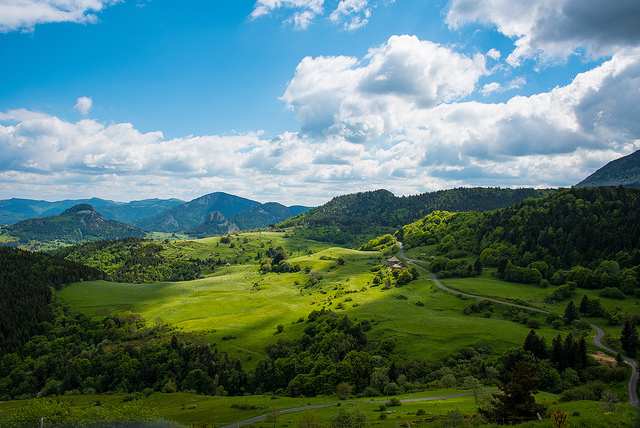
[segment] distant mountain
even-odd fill
[[[182,233],[194,238],[200,238],[228,233],[233,230],[248,230],[267,227],[271,224],[278,223],[295,216],[299,213],[307,211],[311,208],[299,206],[291,208],[278,203],[271,202],[256,206],[241,212],[227,219],[218,211],[210,213],[204,224],[182,231]]]
[[[155,199],[138,200],[125,203],[118,203],[98,208],[105,218],[119,221],[129,223],[143,218],[147,218],[158,214],[166,210],[180,205],[184,203],[182,200],[173,198],[171,199]]]
[[[443,210],[452,212],[471,211],[486,211],[509,206],[529,198],[538,198],[550,192],[548,190],[487,188],[458,188],[421,194],[413,196],[399,197],[384,189],[339,196],[334,198],[325,205],[312,209],[279,224],[284,227],[301,225],[304,229],[303,235],[310,239],[341,244],[360,244],[367,235],[378,235],[393,232],[404,225],[415,221],[436,210]]]
[[[80,204],[68,209],[56,216],[23,220],[15,224],[3,227],[0,232],[5,236],[9,236],[14,239],[9,240],[12,246],[28,245],[30,241],[37,241],[41,243],[52,243],[57,241],[66,244],[77,244],[90,241],[118,239],[128,237],[147,237],[147,232],[123,223],[112,220],[107,220],[89,204]]]
[[[127,222],[142,218],[149,217],[185,202],[178,199],[170,199],[166,200],[156,199],[133,201],[127,203],[101,199],[97,198],[59,201],[52,202],[37,200],[13,198],[5,200],[0,200],[0,224],[12,224],[22,220],[45,217],[60,214],[65,210],[79,204],[85,203],[91,205],[100,211],[106,219],[110,219]]]
[[[598,170],[576,185],[576,187],[618,186],[632,187],[636,188],[640,187],[640,150],[631,154],[610,162]]]
[[[156,215],[131,222],[134,226],[147,230],[170,233],[195,227],[203,224],[209,214],[215,211],[220,212],[226,219],[234,215],[259,205],[261,204],[255,201],[221,192],[209,194],[166,210]]]

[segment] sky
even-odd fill
[[[565,187],[576,184],[606,163],[640,149],[640,4],[635,0],[184,0],[0,0],[0,199],[19,198],[54,200],[96,197],[123,202],[151,198],[178,198],[187,201],[218,190],[259,201],[316,206],[338,195],[383,188],[402,196],[458,187]]]

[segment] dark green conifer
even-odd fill
[[[622,331],[620,340],[623,350],[628,356],[632,358],[636,356],[639,345],[639,340],[637,331],[634,325],[628,320],[626,320]]]
[[[579,318],[578,308],[576,308],[573,302],[574,301],[569,301],[569,302],[564,312],[565,323],[568,325],[569,324],[575,320]]]

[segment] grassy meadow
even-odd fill
[[[386,397],[352,399],[341,402],[334,396],[302,398],[279,397],[258,395],[239,397],[228,397],[208,396],[185,393],[157,393],[135,400],[136,406],[145,408],[159,420],[172,422],[181,427],[220,427],[237,423],[261,415],[274,415],[269,421],[263,420],[252,425],[259,427],[283,427],[299,426],[304,421],[308,422],[310,417],[321,426],[328,426],[338,410],[336,403],[349,407],[356,407],[365,415],[367,424],[384,428],[395,428],[408,421],[419,426],[451,426],[457,414],[469,419],[477,417],[474,399],[471,395],[448,398],[437,398],[444,396],[469,393],[469,391],[456,389],[442,389],[442,390],[394,396],[400,400],[421,400],[412,402],[405,401],[399,406],[387,407],[385,411],[380,411],[380,405],[388,401]],[[535,401],[547,404],[550,412],[559,409],[569,415],[571,427],[602,427],[619,426],[635,419],[637,413],[632,407],[620,405],[614,413],[606,413],[597,401],[576,401],[558,404],[557,396],[545,393],[538,393]],[[60,397],[56,399],[72,404],[77,409],[90,408],[97,402],[105,409],[114,409],[123,405],[126,395],[114,394],[97,396],[85,395]],[[26,399],[0,403],[0,425],[5,426],[12,416],[29,403]],[[290,413],[279,413],[285,410],[311,406],[323,406],[327,404],[330,406],[295,411]],[[547,419],[536,426],[552,427],[551,421]]]
[[[58,293],[75,308],[92,316],[101,317],[114,312],[132,311],[141,314],[149,323],[160,321],[186,332],[198,332],[220,349],[238,355],[249,368],[257,363],[267,344],[282,338],[299,337],[305,326],[298,321],[314,310],[325,308],[358,320],[372,320],[373,328],[367,335],[374,340],[395,337],[399,348],[406,348],[407,358],[419,357],[441,360],[464,346],[474,345],[487,346],[498,354],[510,347],[521,345],[529,330],[526,326],[496,318],[481,318],[462,315],[462,310],[469,302],[436,288],[426,274],[406,285],[384,289],[371,283],[374,274],[371,268],[384,262],[383,254],[332,247],[317,242],[288,237],[283,232],[257,232],[233,236],[231,244],[221,243],[219,237],[193,241],[172,241],[168,251],[171,257],[223,258],[227,260],[237,260],[242,264],[219,267],[212,275],[194,281],[141,284],[124,284],[100,281],[76,283],[65,288]],[[272,247],[284,247],[291,262],[322,276],[319,284],[306,288],[309,274],[302,272],[261,274],[258,270],[257,252]],[[284,326],[283,332],[277,334],[278,324]],[[338,258],[342,258],[345,264],[338,264]]]

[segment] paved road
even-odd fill
[[[636,361],[628,357],[623,356],[624,360],[632,367],[632,375],[629,382],[628,387],[628,391],[630,399],[628,403],[636,407],[640,407],[640,402],[639,402],[636,390],[636,386],[638,379],[638,365]],[[607,347],[601,343],[601,339],[605,336],[603,330],[596,326],[592,324],[591,327],[597,331],[597,334],[593,341],[594,344],[604,350],[615,355],[618,353]]]
[[[400,250],[400,257],[404,259],[410,264],[430,275],[437,286],[445,291],[473,298],[484,299],[497,303],[505,305],[512,306],[544,313],[549,313],[548,311],[507,302],[495,299],[470,294],[451,289],[441,284],[434,274],[413,262],[419,262],[419,260],[409,259],[404,256],[404,250],[401,242],[398,242]],[[633,367],[632,375],[628,385],[628,390],[630,398],[629,404],[639,408],[640,406],[636,392],[636,386],[638,379],[638,363],[632,359],[625,356],[624,359]],[[307,406],[282,410],[277,414],[284,414],[333,406],[335,406],[339,403],[332,403],[321,405]],[[410,402],[439,400],[464,396],[473,395],[469,393],[433,397],[399,400],[402,402]],[[598,326],[591,325],[598,332],[592,343],[610,353],[616,354],[616,352],[601,344],[604,333]],[[244,421],[222,427],[220,428],[234,428],[258,422],[267,418],[267,413]],[[383,403],[387,401],[370,401],[368,403]],[[500,391],[487,391],[488,394]],[[347,402],[343,404],[351,404]]]
[[[282,410],[277,412],[278,415],[320,408],[322,408],[340,405],[364,403],[385,403],[389,400],[375,400],[377,401],[354,402],[346,402],[317,405],[307,406]],[[409,402],[432,401],[454,398],[473,395],[472,393],[459,393],[461,394],[446,395],[444,396],[417,398],[400,400],[400,402]],[[234,428],[258,422],[264,419],[269,415],[265,414],[259,416],[229,425],[220,428]],[[483,393],[497,393],[501,391],[496,390],[494,391],[487,391]]]
[[[535,308],[531,308],[498,300],[460,292],[449,288],[441,284],[433,273],[422,267],[417,264],[418,260],[409,259],[404,256],[404,250],[401,242],[398,242],[400,250],[400,257],[404,259],[409,263],[432,276],[434,283],[440,288],[446,291],[463,295],[463,296],[481,299],[484,299],[501,304],[537,311],[543,313],[549,313],[548,311]],[[638,363],[634,360],[626,356],[623,356],[624,360],[632,367],[632,374],[628,384],[628,391],[630,399],[628,403],[636,407],[640,407],[640,403],[637,396],[638,368]],[[605,333],[598,327],[592,324],[591,326],[597,331],[597,334],[593,341],[594,344],[604,350],[615,355],[618,353],[605,346],[600,342]]]
[[[481,296],[473,295],[449,288],[440,283],[435,274],[434,274],[423,267],[413,262],[420,262],[420,260],[411,259],[404,257],[404,250],[401,242],[398,242],[400,250],[399,256],[404,259],[410,264],[423,271],[430,275],[431,275],[432,279],[437,286],[443,290],[449,292],[463,296],[473,298],[482,299],[490,301],[509,306],[516,307],[533,311],[543,313],[549,313],[548,311],[541,309],[517,304],[513,303],[507,302],[497,299]]]

